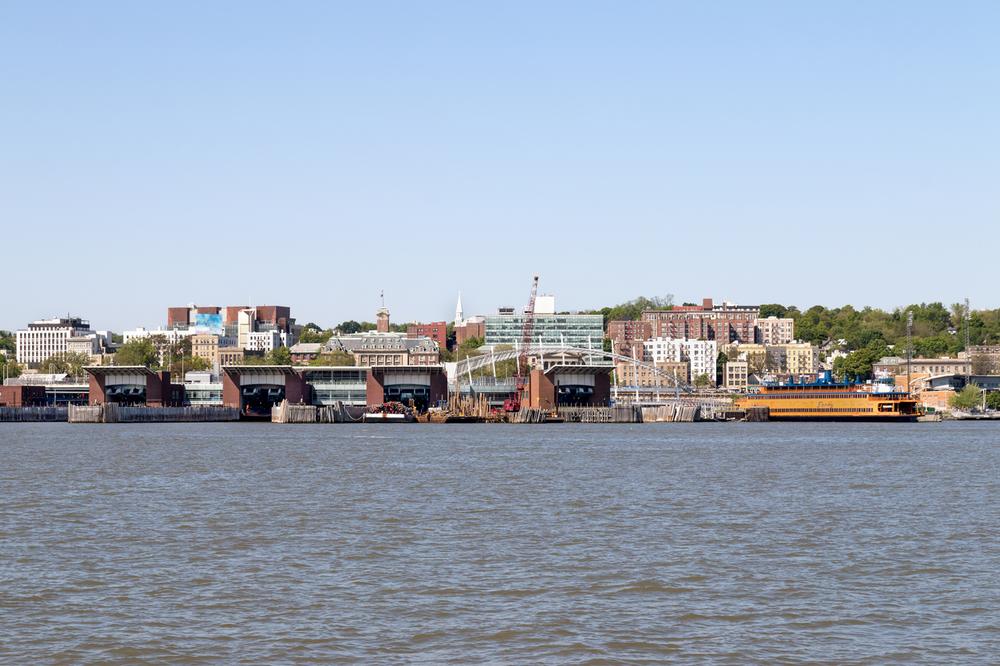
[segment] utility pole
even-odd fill
[[[965,318],[966,322],[965,333],[966,372],[966,386],[971,382],[971,366],[970,343],[970,335],[971,315],[970,302],[967,297],[965,300]]]
[[[911,393],[911,373],[912,351],[912,336],[913,314],[911,309],[907,314],[907,394]]]

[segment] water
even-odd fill
[[[348,663],[581,663],[715,662],[996,663],[1000,655],[1000,428],[986,422],[912,425],[674,424],[632,426],[285,426],[230,424],[75,426],[63,424],[0,424],[0,661],[12,663]]]

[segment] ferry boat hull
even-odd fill
[[[747,413],[748,420],[768,421],[883,422],[889,423],[915,422],[922,414],[917,402],[907,393],[885,385],[866,385],[833,382],[827,372],[821,379],[813,383],[791,383],[778,385],[763,385],[758,393],[750,393],[737,400],[737,407]]]
[[[767,420],[771,422],[884,422],[888,423],[917,422],[919,415],[879,416],[867,416],[863,415],[849,416],[823,416],[819,415],[815,416],[777,416],[769,414]]]

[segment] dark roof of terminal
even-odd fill
[[[599,365],[553,365],[545,371],[545,375],[565,373],[592,374],[596,375],[603,374],[608,374],[615,369],[613,366]]]
[[[446,369],[443,364],[437,364],[433,365],[382,365],[370,366],[368,369],[375,372],[385,373],[386,372],[428,372],[433,373],[442,372]]]
[[[87,366],[83,368],[88,374],[95,376],[105,376],[111,374],[115,374],[141,376],[155,375],[155,373],[145,366]]]
[[[272,373],[278,373],[291,375],[295,373],[296,368],[290,365],[225,365],[221,367],[226,374],[237,375],[246,375]]]

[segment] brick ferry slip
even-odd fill
[[[763,385],[758,393],[747,394],[736,401],[738,408],[745,411],[766,409],[769,421],[846,421],[909,422],[916,421],[921,412],[916,401],[906,392],[886,384],[871,384],[835,383],[827,372],[815,383],[772,385]]]

